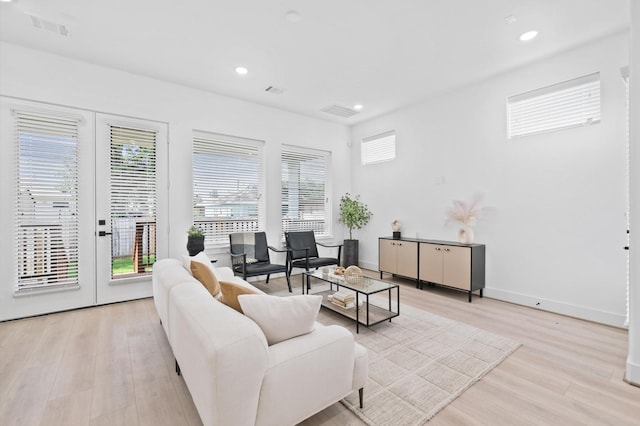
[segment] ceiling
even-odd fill
[[[11,3],[0,3],[0,40],[195,88],[226,95],[307,115],[351,125],[558,52],[628,29],[630,0],[184,0],[16,0]],[[356,104],[363,104],[362,110],[348,119],[321,111],[331,105],[351,108]],[[519,34],[531,29],[540,30],[539,36],[530,42],[519,41]],[[240,65],[248,69],[248,75],[240,76],[233,70]],[[279,94],[264,91],[269,85],[284,91]],[[507,23],[507,16],[515,16],[515,22]]]

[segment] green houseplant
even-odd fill
[[[195,226],[191,226],[188,230],[187,235],[188,233],[187,249],[190,256],[194,256],[200,252],[204,250],[204,243],[205,237],[201,229]]]
[[[339,221],[347,226],[349,230],[349,239],[344,239],[344,249],[343,266],[347,267],[353,265],[357,265],[358,261],[358,240],[353,238],[353,230],[362,228],[368,223],[372,215],[367,205],[360,201],[359,196],[353,197],[347,193],[340,198],[339,215]]]

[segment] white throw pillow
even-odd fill
[[[194,256],[182,256],[182,265],[192,276],[191,267],[191,261],[203,263],[209,267],[218,280],[219,282],[222,278],[216,269],[211,262],[211,259],[207,256],[205,252],[202,251]]]
[[[315,295],[299,295],[287,297],[280,297],[269,295],[239,295],[238,300],[244,314],[258,324],[264,333],[269,345],[272,345],[297,336],[309,333],[314,330],[316,320],[323,296]]]

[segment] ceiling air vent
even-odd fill
[[[331,114],[337,115],[343,117],[348,118],[358,113],[359,111],[354,110],[354,109],[337,105],[332,105],[322,109],[321,111]]]
[[[273,86],[269,86],[264,90],[267,92],[278,95],[284,93],[285,89]]]
[[[70,33],[68,29],[65,25],[56,23],[52,21],[27,13],[25,13],[30,19],[33,26],[36,28],[53,32],[65,37],[69,37]]]

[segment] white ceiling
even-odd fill
[[[629,0],[182,0],[17,0],[12,3],[0,3],[0,40],[126,71],[350,125],[416,102],[428,97],[626,29],[629,25]],[[335,104],[351,108],[356,102],[365,105],[361,112],[348,119],[322,112],[323,108]],[[65,26],[71,34],[65,38],[54,31],[35,28],[28,14]],[[538,29],[541,35],[526,44],[518,40],[519,34],[530,29]],[[240,78],[233,70],[239,65],[247,67],[250,73]],[[300,21],[292,22],[286,16],[292,9],[299,13]],[[266,92],[266,88],[273,85],[286,91],[279,95]],[[511,14],[517,21],[509,25],[504,19]]]

